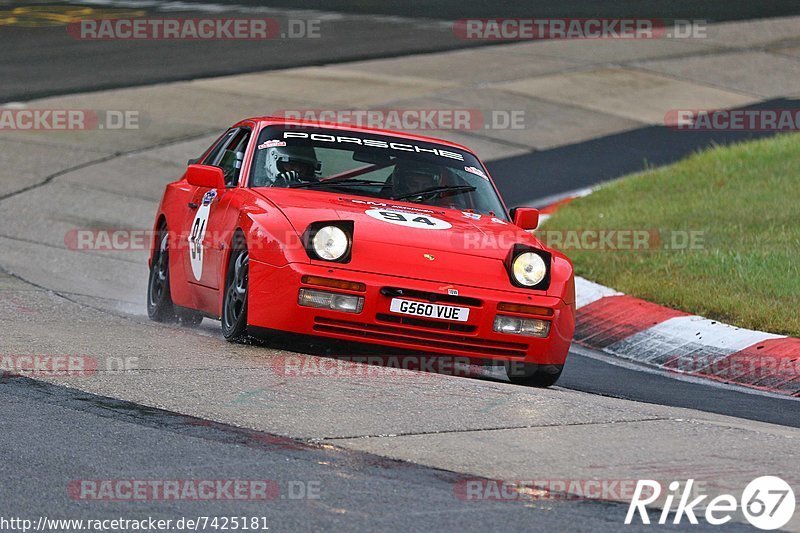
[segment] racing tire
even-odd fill
[[[237,234],[234,239],[234,243],[230,257],[227,270],[222,312],[222,329],[224,338],[231,342],[246,342],[249,338],[247,331],[248,277],[248,271],[249,257],[243,236]]]
[[[554,385],[558,380],[563,370],[563,365],[542,365],[512,361],[506,361],[505,366],[507,375],[510,381],[515,384],[544,388]]]
[[[169,260],[168,233],[166,225],[162,225],[158,231],[157,240],[157,246],[151,264],[148,283],[147,300],[147,308],[149,319],[158,322],[169,322],[175,320],[175,309],[171,298],[169,272]]]

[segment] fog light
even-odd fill
[[[298,300],[298,304],[302,306],[320,308],[352,313],[360,313],[363,308],[364,298],[359,296],[348,295],[308,289],[300,289]]]
[[[544,320],[513,317],[512,316],[496,315],[494,322],[494,331],[502,333],[526,335],[543,338],[548,336],[550,327],[550,322]]]

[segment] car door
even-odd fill
[[[187,280],[194,285],[219,291],[220,277],[225,255],[225,243],[230,240],[230,234],[233,228],[228,226],[231,219],[229,212],[232,192],[238,184],[239,176],[244,155],[251,133],[249,128],[240,127],[230,130],[203,160],[202,164],[214,166],[222,169],[225,178],[226,188],[221,190],[198,187],[192,187],[185,222],[187,244],[184,256],[184,267]]]

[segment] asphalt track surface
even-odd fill
[[[702,2],[683,0],[664,2],[657,0],[626,0],[610,2],[598,2],[590,0],[578,0],[567,4],[545,0],[502,0],[490,2],[451,0],[440,0],[436,2],[410,2],[402,0],[373,0],[354,2],[347,0],[278,0],[269,3],[276,6],[310,9],[325,9],[349,13],[374,14],[445,19],[508,17],[565,17],[582,18],[605,17],[645,17],[669,19],[681,18],[685,19],[700,18],[718,22],[780,16],[800,12],[797,3],[785,0],[770,2],[767,6],[741,0],[728,1],[720,0],[709,0]],[[224,0],[220,3],[236,3],[246,5],[258,4],[258,0]]]
[[[0,380],[0,403],[4,412],[0,422],[0,446],[6,459],[2,469],[5,489],[0,511],[2,517],[83,519],[168,519],[233,516],[264,517],[271,530],[286,531],[343,529],[351,531],[423,530],[433,528],[449,531],[523,530],[618,531],[627,511],[627,505],[615,502],[552,498],[511,501],[466,501],[455,496],[455,486],[478,477],[388,459],[373,454],[317,445],[192,417],[24,378],[8,376]],[[773,400],[631,371],[621,371],[607,364],[573,353],[561,386],[572,388],[695,407],[711,404],[734,415],[747,416],[758,410],[773,423],[798,424],[797,402]],[[147,480],[266,480],[279,488],[268,501],[79,501],[64,489],[79,480],[95,478],[104,479]],[[649,527],[635,524],[625,530],[644,531]],[[728,530],[747,530],[743,525],[729,524]],[[302,495],[324,490],[319,499]],[[714,527],[700,523],[699,531]],[[658,520],[658,514],[651,511],[651,520]],[[667,525],[666,530],[682,529]],[[663,395],[652,395],[661,388]]]
[[[800,427],[800,403],[794,399],[763,395],[728,387],[712,385],[702,380],[682,380],[662,372],[650,372],[634,365],[620,367],[614,364],[611,358],[599,357],[590,350],[573,346],[569,360],[558,386],[569,389],[618,398],[692,409],[793,427]]]
[[[731,131],[695,132],[677,131],[664,126],[648,126],[548,150],[536,151],[516,156],[488,162],[487,166],[503,195],[511,205],[533,203],[527,196],[530,186],[530,181],[514,179],[518,176],[530,176],[542,198],[547,198],[588,187],[652,167],[664,166],[707,148],[773,136],[773,132],[751,132]],[[800,100],[774,99],[740,109],[800,109]]]
[[[0,516],[41,516],[78,518],[147,517],[266,515],[276,530],[319,530],[337,527],[350,530],[426,529],[460,530],[515,529],[618,531],[627,506],[616,503],[553,500],[525,502],[465,502],[453,497],[453,486],[464,474],[388,459],[370,453],[310,444],[162,410],[53,385],[14,377],[0,380],[0,450],[13,461],[2,461],[3,497]],[[238,43],[209,50],[176,47],[165,57],[159,43],[139,56],[119,55],[124,49],[71,50],[61,29],[48,28],[34,36],[29,30],[3,28],[3,83],[0,100],[28,99],[37,96],[221,74],[464,46],[453,41],[447,28],[438,33],[426,22],[425,40],[408,31],[415,21],[383,21],[381,43],[368,38],[377,30],[359,19],[346,32],[336,34],[336,46],[295,48],[290,59],[277,52],[249,54]],[[651,127],[490,163],[493,173],[511,201],[522,196],[502,178],[535,168],[542,180],[541,194],[559,194],[640,169],[647,163],[662,164],[674,161],[701,147],[740,140],[748,135],[675,135],[664,127]],[[800,426],[800,402],[696,382],[681,381],[667,375],[619,367],[578,348],[574,350],[558,387],[594,395],[689,409],[790,427]],[[280,498],[269,504],[234,502],[169,502],[84,504],[67,498],[63,487],[71,480],[88,477],[93,473],[102,478],[273,479],[285,490],[293,479],[318,482],[326,488],[324,500],[291,501]],[[424,17],[448,19],[484,15],[558,15],[534,3],[521,8],[518,3],[495,4],[490,14],[471,4],[444,2]],[[754,4],[709,2],[700,7],[687,2],[684,17],[706,17],[718,20],[753,16]],[[399,3],[363,2],[357,11],[407,16]],[[772,3],[773,14],[759,7],[760,16],[797,13],[796,2]],[[588,4],[572,4],[570,16],[598,16]],[[291,3],[291,8],[322,8],[312,2]],[[207,321],[202,331],[217,336],[216,323]],[[648,16],[668,16],[653,2]],[[793,102],[771,101],[764,108],[788,107]],[[284,345],[284,349],[308,352],[307,346]],[[475,382],[502,380],[496,373]],[[646,4],[617,4],[634,10]],[[603,172],[582,172],[591,165]],[[167,58],[168,67],[153,58]],[[583,181],[585,175],[596,176],[591,182]]]
[[[86,519],[143,518],[167,519],[238,516],[265,517],[271,531],[326,531],[336,529],[350,531],[418,531],[434,529],[449,531],[525,530],[560,531],[618,531],[628,506],[611,502],[563,500],[467,501],[454,497],[454,486],[472,477],[392,460],[366,453],[319,447],[120,401],[15,377],[0,384],[0,401],[6,411],[28,413],[24,417],[3,417],[0,447],[14,461],[5,461],[2,474],[7,487],[0,508],[1,516],[30,518],[36,523],[37,517]],[[268,501],[142,502],[89,502],[66,499],[64,487],[74,480],[85,479],[87,472],[103,472],[103,479],[255,479],[276,482],[281,492]],[[297,498],[324,486],[324,499]],[[646,531],[649,526],[631,525],[625,530]],[[698,530],[710,530],[713,526],[703,525]],[[733,530],[746,530],[745,526],[733,526]],[[680,530],[667,524],[665,530]]]
[[[138,41],[134,47],[126,40],[92,41],[81,40],[70,35],[65,24],[34,27],[14,25],[0,26],[3,51],[0,67],[4,80],[0,93],[0,102],[23,100],[73,92],[107,89],[248,72],[324,64],[359,59],[392,56],[462,47],[466,42],[457,40],[446,24],[408,19],[279,10],[254,6],[249,8],[223,11],[202,9],[161,10],[156,7],[135,8],[93,6],[98,12],[118,14],[136,12],[138,16],[157,18],[273,18],[277,20],[284,35],[288,35],[289,20],[320,20],[318,38],[279,38],[264,40],[228,40],[198,41],[160,40]],[[61,4],[59,9],[78,8],[77,4],[66,6]],[[8,11],[20,6],[13,4],[5,7]]]
[[[0,0],[0,11],[7,13],[16,8],[30,9],[36,6],[54,6],[54,10],[86,7],[108,14],[141,11],[138,16],[196,18],[221,17],[269,17],[277,20],[284,35],[288,34],[288,20],[320,20],[319,38],[285,38],[263,41],[137,41],[134,47],[126,40],[86,41],[71,36],[64,24],[44,25],[39,18],[21,15],[22,23],[0,25],[0,42],[3,52],[0,58],[0,103],[89,90],[97,90],[248,72],[323,64],[477,46],[488,43],[462,40],[454,36],[451,22],[470,17],[535,17],[539,18],[624,17],[725,21],[785,16],[800,13],[800,6],[795,0],[778,0],[767,3],[742,0],[697,2],[692,0],[665,2],[654,0],[630,0],[623,2],[595,2],[587,0],[565,4],[540,0],[525,2],[506,0],[501,2],[453,1],[417,3],[373,0],[366,2],[303,0],[270,2],[268,7],[256,0],[168,2],[164,0],[144,0],[137,2],[118,0],[78,0],[71,2],[21,2]]]
[[[61,9],[91,8],[101,13],[141,11],[143,16],[184,18],[264,16],[276,18],[284,29],[288,19],[321,20],[320,38],[280,39],[264,41],[222,41],[200,42],[170,41],[113,41],[82,41],[70,36],[64,25],[30,27],[0,24],[3,53],[0,59],[0,104],[55,95],[232,74],[446,50],[487,44],[456,39],[448,22],[466,17],[527,16],[547,17],[638,16],[724,21],[800,14],[798,2],[774,2],[767,6],[744,2],[670,2],[668,8],[661,2],[637,1],[596,4],[592,2],[571,3],[567,13],[548,2],[504,3],[488,5],[478,2],[439,2],[423,8],[400,2],[278,2],[266,7],[255,1],[188,2],[177,4],[156,0],[131,3],[120,0],[84,0],[68,4],[0,2],[0,11],[45,6]],[[649,126],[613,135],[488,162],[488,166],[509,205],[532,203],[526,194],[531,182],[516,177],[529,175],[537,184],[537,193],[544,198],[583,188],[652,166],[668,164],[706,147],[768,136],[769,133],[727,132],[677,132],[663,126]],[[774,99],[745,109],[796,109],[800,104],[797,100]]]

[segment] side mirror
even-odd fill
[[[192,164],[188,166],[185,176],[189,184],[199,187],[206,188],[225,189],[225,183],[222,169],[216,167],[205,165]]]
[[[537,228],[539,223],[539,210],[535,208],[519,207],[512,210],[513,223],[524,230],[533,230]]]

